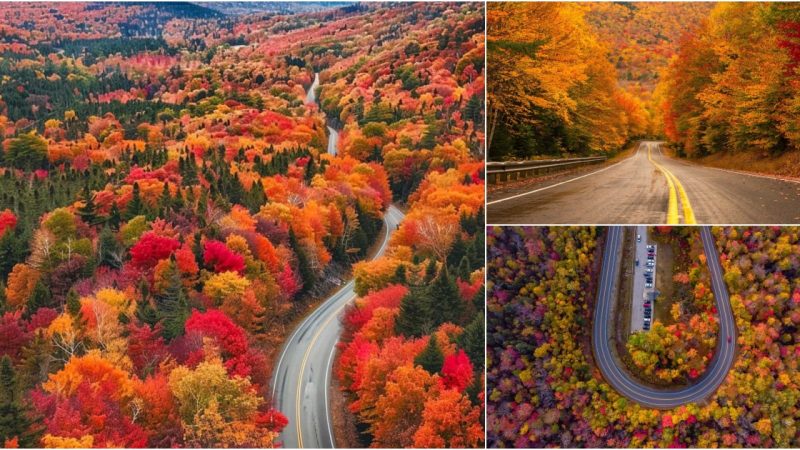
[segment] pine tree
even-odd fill
[[[115,200],[112,204],[107,222],[108,225],[114,230],[118,230],[122,220],[120,211],[116,201]]]
[[[117,269],[122,268],[122,247],[116,238],[110,227],[106,224],[103,228],[98,238],[98,254],[97,258],[99,266],[105,266]]]
[[[132,199],[128,203],[126,209],[126,215],[125,213],[126,220],[130,220],[132,218],[142,214],[144,210],[144,206],[140,194],[140,189],[138,183],[134,182],[133,186],[133,190]]]
[[[430,283],[436,275],[437,269],[436,260],[430,259],[425,271],[424,282],[426,284]]]
[[[404,264],[400,264],[395,271],[393,278],[393,283],[404,285],[407,285],[406,267]]]
[[[477,311],[483,311],[485,307],[485,300],[486,302],[485,293],[485,286],[481,285],[480,287],[473,297],[472,301],[474,309]]]
[[[31,435],[30,430],[32,424],[26,413],[25,409],[20,402],[18,396],[17,379],[11,359],[7,355],[0,358],[0,442],[4,442],[17,438],[19,446],[24,448],[35,446]]]
[[[173,257],[171,257],[167,274],[169,284],[162,294],[156,296],[157,310],[157,318],[162,321],[164,338],[169,341],[184,333],[184,325],[190,314],[188,302],[177,265]]]
[[[438,342],[436,335],[432,334],[429,339],[428,345],[426,347],[414,360],[414,364],[420,366],[430,373],[435,375],[441,371],[444,361],[444,356]]]
[[[40,279],[36,284],[30,298],[29,298],[25,314],[28,318],[39,309],[45,307],[52,307],[52,295],[50,290]]]
[[[81,314],[81,306],[78,295],[76,291],[72,289],[70,289],[67,294],[66,299],[66,304],[67,312],[74,318],[79,318]]]
[[[5,284],[1,280],[0,282],[0,315],[4,314],[6,311],[7,305],[6,288]]]
[[[316,165],[313,157],[310,157],[308,162],[306,166],[305,175],[304,173],[305,177],[306,184],[310,184],[314,176],[317,172],[316,169]]]
[[[431,302],[427,294],[427,289],[420,287],[412,287],[411,289],[401,301],[400,308],[395,324],[395,329],[396,333],[409,337],[419,337],[429,332],[433,329]]]
[[[464,281],[469,281],[470,276],[472,272],[471,267],[469,260],[466,255],[461,258],[461,260],[457,270],[457,274],[460,279]]]
[[[165,217],[172,208],[172,197],[169,188],[169,182],[164,182],[162,192],[158,203],[159,213],[159,217]]]
[[[483,310],[464,328],[464,330],[458,338],[458,346],[463,349],[476,369],[485,365],[485,340],[484,317]]]
[[[94,195],[90,191],[87,184],[81,194],[81,198],[85,204],[78,209],[77,213],[83,222],[89,225],[93,225],[97,224],[98,220],[96,206],[94,202]]]
[[[444,265],[438,275],[428,287],[428,296],[435,301],[432,309],[434,325],[437,326],[445,322],[450,322],[459,325],[464,314],[464,305],[455,282],[448,272],[447,266]]]
[[[301,289],[301,293],[306,294],[312,290],[316,281],[316,277],[312,268],[305,250],[300,244],[293,230],[290,227],[289,236],[289,243],[297,258],[298,265],[298,269],[303,285]]]

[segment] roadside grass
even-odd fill
[[[661,293],[655,303],[653,313],[653,319],[658,320],[665,325],[669,325],[675,323],[671,313],[672,306],[676,301],[673,277],[673,274],[682,269],[675,267],[676,262],[674,256],[676,250],[674,243],[666,243],[653,238],[656,233],[649,232],[651,239],[657,243],[656,270],[656,289]]]
[[[639,147],[641,141],[634,141],[626,147],[615,154],[611,156],[607,159],[606,163],[614,163],[625,159],[632,156]]]
[[[751,152],[729,152],[717,153],[699,158],[691,158],[686,160],[707,166],[730,170],[735,170],[760,174],[791,178],[800,178],[800,151],[788,152],[777,156],[766,152],[749,151]],[[674,157],[674,152],[666,143],[663,147],[666,154]]]

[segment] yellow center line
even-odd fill
[[[301,363],[297,384],[296,397],[296,426],[298,442],[298,448],[303,448],[303,444],[301,426],[302,387],[303,377],[307,361],[316,342],[322,332],[333,319],[338,317],[339,313],[346,307],[355,296],[354,295],[349,299],[332,314],[322,325],[313,337],[307,348]]]
[[[684,216],[684,224],[696,224],[695,216],[687,195],[682,185],[678,179],[670,171],[670,174],[673,178],[677,187],[681,202],[683,206]]]
[[[669,186],[669,196],[667,218],[667,224],[678,224],[678,212],[676,188],[670,173],[665,168],[658,164],[652,159],[651,152],[651,147],[648,143],[648,158],[652,164],[664,174]]]

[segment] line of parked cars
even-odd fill
[[[643,328],[646,332],[650,329],[652,320],[652,313],[654,298],[653,292],[654,284],[655,257],[656,249],[656,245],[650,244],[646,246],[647,254],[646,266],[644,270],[645,284],[645,290],[643,294],[644,299],[644,319]],[[641,241],[638,235],[637,236],[637,241]]]

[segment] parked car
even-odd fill
[[[645,285],[646,288],[652,288],[653,286],[652,282],[647,282]]]

